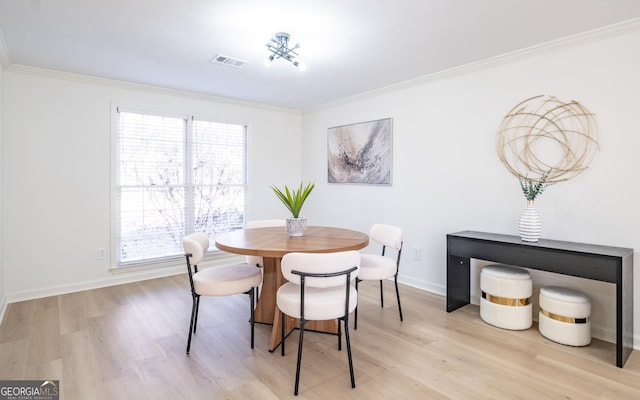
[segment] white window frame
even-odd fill
[[[244,206],[243,213],[243,220],[231,230],[243,228],[247,213],[248,179],[247,175],[248,167],[248,124],[229,121],[219,118],[195,117],[194,115],[166,112],[136,107],[125,107],[112,105],[111,162],[111,249],[112,271],[159,267],[181,265],[184,261],[184,255],[180,252],[174,255],[124,262],[120,262],[119,253],[120,249],[119,236],[119,217],[118,158],[118,146],[119,124],[118,112],[123,112],[144,114],[183,119],[187,122],[187,140],[185,152],[185,169],[189,171],[191,162],[189,155],[192,149],[193,120],[216,123],[244,126],[244,173],[242,187],[244,197],[242,201]],[[216,237],[210,237],[210,248],[206,255],[208,259],[226,258],[231,256],[216,249],[213,243]],[[184,217],[185,235],[193,231],[193,218]],[[186,174],[185,186],[194,187],[190,178],[190,174]],[[189,201],[185,201],[185,213],[189,212],[193,214],[193,208],[188,205]]]

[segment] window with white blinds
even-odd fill
[[[200,120],[129,112],[118,110],[117,114],[115,170],[117,266],[125,266],[155,262],[183,255],[182,238],[187,234],[197,231],[207,233],[212,244],[217,234],[243,228],[244,222],[247,183],[246,174],[246,126]]]

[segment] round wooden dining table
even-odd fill
[[[272,325],[271,339],[269,345],[269,351],[274,351],[281,342],[281,323],[285,324],[286,336],[299,325],[299,321],[287,316],[286,321],[281,321],[281,313],[277,306],[276,295],[278,288],[287,281],[282,275],[281,268],[281,260],[284,255],[291,252],[326,253],[361,249],[367,246],[369,242],[369,238],[367,234],[343,228],[311,226],[307,229],[303,236],[293,237],[286,232],[283,226],[238,230],[217,236],[215,240],[216,247],[223,251],[238,254],[263,257],[264,272],[262,288],[256,307],[254,321]],[[305,325],[305,329],[331,333],[338,333],[337,320],[328,321],[310,321]]]

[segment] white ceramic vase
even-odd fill
[[[292,236],[303,236],[303,235],[307,228],[307,221],[306,217],[292,218],[294,217],[286,217],[286,231]]]
[[[541,236],[542,226],[541,219],[534,207],[534,200],[529,200],[524,210],[520,217],[519,224],[519,232],[522,241],[529,242],[537,242]]]

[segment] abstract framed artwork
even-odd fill
[[[345,183],[387,185],[391,185],[392,147],[392,118],[378,120],[328,128],[328,183]]]

